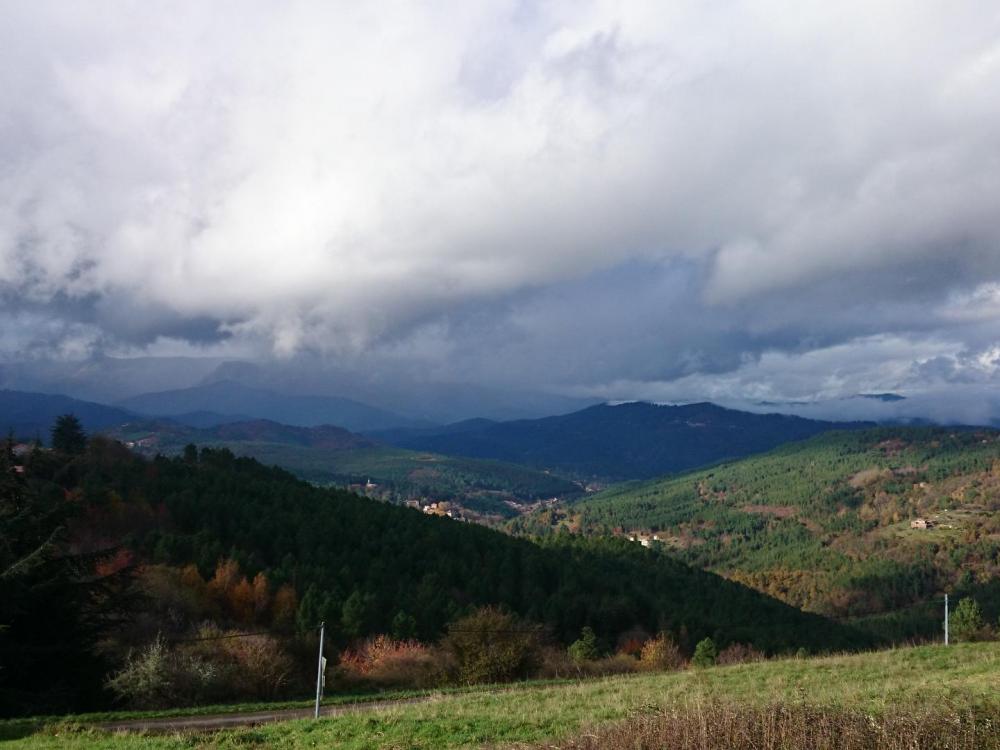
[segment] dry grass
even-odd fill
[[[976,713],[969,709],[955,712],[907,712],[872,714],[858,710],[839,710],[801,704],[775,704],[759,707],[716,701],[689,701],[649,714],[636,716],[624,722],[603,727],[565,743],[532,746],[541,750],[771,750],[1000,750],[1000,710]]]

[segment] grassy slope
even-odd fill
[[[764,705],[778,701],[842,708],[859,708],[874,713],[986,707],[995,711],[1000,704],[1000,643],[903,649],[858,655],[799,660],[793,659],[678,673],[611,678],[563,685],[523,686],[442,696],[430,702],[315,721],[294,721],[209,735],[146,737],[135,735],[115,736],[69,724],[53,724],[30,736],[4,745],[11,748],[118,748],[122,750],[195,748],[274,747],[284,748],[335,747],[351,750],[402,748],[439,750],[499,743],[555,741],[594,725],[680,703],[710,699]]]
[[[720,572],[804,608],[836,615],[872,614],[907,607],[942,589],[957,585],[962,577],[984,580],[997,575],[1000,532],[996,511],[1000,504],[1000,438],[996,431],[950,431],[938,429],[903,428],[827,434],[758,456],[675,477],[616,487],[558,511],[535,515],[534,524],[515,521],[531,532],[562,525],[592,533],[611,533],[614,529],[656,531],[689,563]],[[909,520],[922,515],[938,519],[939,527],[930,531],[910,530]]]

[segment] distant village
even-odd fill
[[[489,524],[491,520],[496,521],[499,516],[485,512],[471,510],[464,505],[461,498],[440,499],[426,496],[414,497],[401,497],[398,489],[388,485],[382,485],[369,478],[364,483],[352,483],[345,486],[348,491],[373,499],[400,505],[430,515],[445,517],[460,521]],[[501,502],[517,514],[527,513],[545,507],[550,507],[559,503],[560,499],[555,497],[529,502],[519,501],[504,495]]]

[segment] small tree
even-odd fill
[[[596,634],[591,627],[587,626],[582,629],[580,638],[568,647],[568,653],[571,659],[578,664],[588,661],[596,660],[599,656]]]
[[[717,657],[717,649],[714,641],[710,638],[705,638],[696,645],[692,663],[696,667],[708,667],[714,665]]]
[[[646,641],[641,648],[640,659],[640,664],[643,669],[656,670],[671,670],[680,669],[684,663],[684,658],[679,648],[669,633],[662,632],[658,635]]]
[[[981,636],[985,623],[980,606],[974,599],[967,597],[961,600],[949,618],[949,631],[956,641],[971,641],[976,640]]]
[[[539,627],[522,621],[515,616],[493,607],[484,607],[470,615],[451,623],[442,645],[455,659],[461,680],[466,683],[501,682],[528,676],[540,659],[541,632]]]
[[[401,640],[409,640],[415,638],[417,633],[417,623],[414,617],[401,610],[394,617],[391,624],[391,631],[394,638]]]
[[[356,589],[343,604],[341,615],[341,627],[348,639],[355,639],[364,635],[368,630],[371,613],[371,595],[365,595]]]
[[[275,593],[271,611],[271,621],[272,627],[280,632],[286,632],[293,628],[298,605],[297,595],[292,585],[285,583]]]
[[[53,449],[66,454],[80,454],[86,449],[87,437],[78,418],[72,414],[67,414],[57,417],[51,432],[51,440]]]

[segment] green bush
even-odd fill
[[[599,652],[598,648],[596,635],[592,629],[588,626],[583,628],[580,638],[569,646],[568,653],[571,659],[578,664],[588,661],[596,660],[599,656]]]
[[[968,641],[983,640],[988,635],[985,631],[987,630],[980,606],[975,599],[967,597],[961,600],[949,617],[949,628],[951,636],[957,641]]]
[[[454,660],[460,681],[471,684],[501,682],[528,677],[540,662],[541,650],[541,629],[497,608],[485,607],[450,624],[442,645]]]
[[[717,649],[714,641],[710,638],[705,638],[696,645],[695,651],[692,660],[692,665],[696,667],[708,667],[715,664],[717,656]]]

